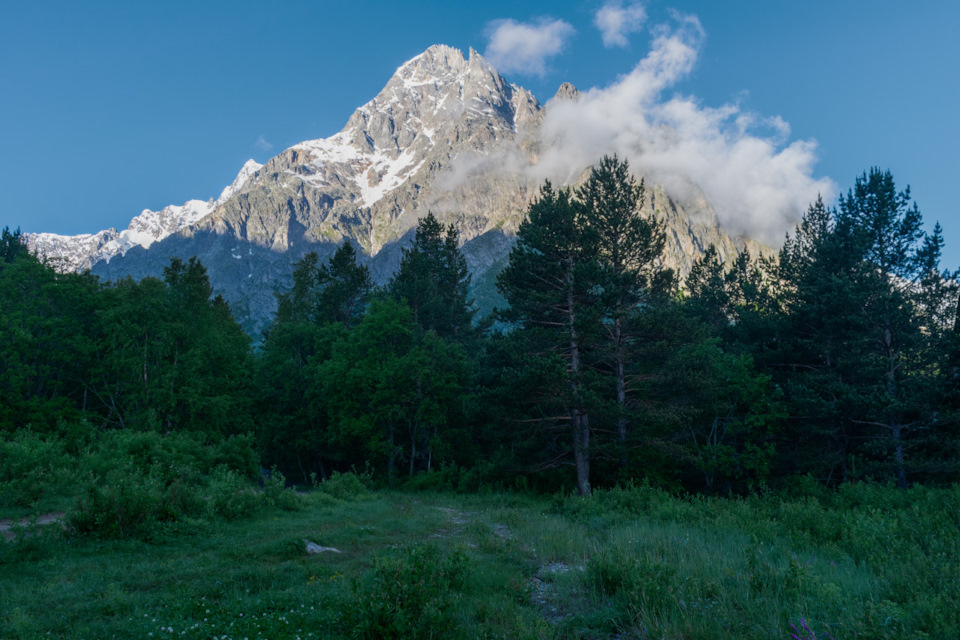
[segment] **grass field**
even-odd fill
[[[822,638],[958,638],[960,628],[960,488],[896,490],[888,487],[852,485],[834,493],[803,486],[792,493],[737,500],[704,498],[682,499],[645,486],[597,492],[592,499],[507,493],[460,494],[371,490],[343,477],[339,484],[321,488],[245,519],[186,519],[159,524],[147,539],[105,539],[73,533],[57,525],[20,528],[14,541],[0,543],[0,638],[212,638],[225,639],[298,638]],[[308,554],[308,543],[336,549]]]

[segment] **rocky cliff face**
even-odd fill
[[[345,239],[360,247],[376,281],[385,282],[399,265],[400,247],[410,238],[418,219],[431,210],[443,223],[456,225],[477,288],[476,296],[484,310],[494,303],[493,274],[504,262],[524,212],[540,185],[533,177],[540,149],[539,130],[545,108],[527,90],[509,83],[473,49],[466,58],[458,50],[438,44],[401,66],[375,98],[355,111],[342,131],[331,137],[299,143],[261,165],[250,160],[216,201],[192,201],[157,212],[145,211],[123,231],[107,230],[93,235],[68,237],[39,234],[28,238],[31,248],[71,269],[89,268],[105,277],[160,275],[170,256],[198,256],[208,268],[215,290],[224,294],[247,329],[255,333],[269,322],[274,306],[272,291],[288,284],[293,262],[310,250],[328,256]],[[668,232],[667,264],[685,273],[706,246],[716,244],[724,256],[734,253],[737,244],[720,229],[714,210],[703,196],[676,200],[659,185],[648,185],[646,210],[666,221]],[[554,100],[577,100],[580,92],[565,82]],[[564,176],[561,182],[574,183],[587,174],[586,166],[580,176]]]

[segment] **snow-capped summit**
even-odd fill
[[[274,229],[257,229],[262,224],[271,227],[274,222],[255,213],[251,222],[249,207],[237,207],[236,201],[245,191],[292,179],[293,192],[307,189],[319,195],[315,202],[325,209],[370,209],[379,205],[390,210],[386,215],[369,214],[374,228],[356,240],[372,253],[414,225],[416,218],[384,231],[378,222],[390,222],[419,204],[402,193],[384,207],[382,200],[413,180],[416,196],[428,178],[412,179],[424,170],[432,175],[462,154],[484,154],[501,142],[512,142],[521,128],[539,123],[540,104],[529,92],[506,81],[481,55],[471,48],[466,58],[460,50],[444,45],[435,45],[400,66],[378,95],[355,111],[342,131],[330,137],[301,142],[262,165],[251,159],[244,164],[233,183],[223,189],[217,200],[192,200],[157,211],[143,210],[123,232],[110,229],[89,235],[28,234],[28,243],[34,251],[61,262],[60,268],[83,269],[125,253],[134,246],[148,248],[155,242],[198,225],[221,232],[232,230],[240,236],[282,251],[288,247],[288,233]],[[335,239],[355,235],[338,228],[324,230],[319,236]]]
[[[242,167],[235,180],[230,185],[223,189],[215,204],[220,204],[241,190],[245,185],[263,166],[263,165],[250,158]]]
[[[340,183],[351,191],[352,202],[362,207],[369,207],[418,172],[435,147],[461,141],[472,134],[464,130],[472,123],[484,129],[490,139],[511,137],[520,122],[541,108],[530,94],[506,81],[488,62],[471,48],[467,60],[459,50],[443,45],[434,45],[421,54],[400,66],[381,92],[373,99],[356,110],[342,131],[330,138],[305,141],[291,148],[304,154],[296,156],[295,166],[287,169],[312,186],[321,188]]]
[[[399,66],[381,91],[371,100],[354,111],[342,130],[329,137],[307,140],[286,149],[262,165],[252,160],[245,163],[232,183],[214,200],[193,200],[157,211],[144,210],[121,232],[111,229],[94,234],[70,237],[41,234],[27,236],[32,250],[61,262],[60,269],[90,269],[104,277],[159,275],[171,256],[200,256],[218,293],[222,293],[252,334],[267,326],[275,304],[273,291],[289,282],[293,263],[308,251],[318,251],[322,260],[346,239],[359,247],[375,281],[386,282],[398,266],[402,247],[427,211],[457,230],[470,269],[488,307],[496,303],[493,273],[506,259],[515,232],[540,185],[537,169],[544,144],[540,131],[545,109],[530,92],[506,80],[477,52],[436,45]],[[710,203],[684,205],[670,198],[660,186],[648,185],[647,213],[662,216],[668,227],[667,263],[684,273],[705,245],[716,244],[724,255],[733,251],[733,243],[720,229]],[[578,90],[565,83],[555,100],[579,100]],[[577,181],[576,167],[568,181]],[[134,246],[145,249],[126,255]]]

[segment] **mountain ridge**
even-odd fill
[[[288,284],[293,261],[313,249],[324,257],[345,240],[356,244],[376,281],[385,282],[399,263],[400,247],[409,240],[418,219],[431,210],[442,223],[456,226],[475,281],[493,282],[483,274],[504,261],[516,230],[542,181],[535,170],[543,144],[538,131],[552,100],[579,100],[579,90],[565,82],[545,107],[525,88],[508,82],[477,52],[436,45],[402,64],[374,98],[355,110],[342,130],[329,137],[298,142],[261,165],[250,159],[216,200],[193,200],[155,212],[144,210],[125,231],[107,230],[84,236],[27,235],[31,249],[69,269],[88,269],[106,278],[159,275],[169,256],[202,255],[215,289],[226,296],[249,331],[256,332],[268,324],[273,308],[272,290]],[[710,202],[700,194],[680,200],[656,184],[648,186],[645,213],[664,218],[668,234],[667,265],[685,273],[706,246],[714,243],[725,257],[749,241],[731,239],[720,227]],[[573,185],[589,171],[586,165],[580,173],[560,181]],[[480,298],[496,298],[488,291]]]

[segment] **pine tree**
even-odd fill
[[[355,250],[350,242],[343,242],[327,264],[321,266],[316,279],[320,290],[317,301],[317,322],[337,322],[342,324],[347,330],[360,319],[366,308],[373,287],[368,268],[357,264]]]
[[[633,390],[631,368],[635,365],[638,338],[634,320],[652,300],[657,290],[672,288],[672,272],[660,268],[666,238],[663,223],[640,215],[644,201],[644,183],[638,184],[630,174],[628,162],[605,156],[593,170],[585,184],[577,190],[577,204],[584,223],[590,227],[596,238],[596,256],[601,269],[599,274],[604,311],[602,324],[605,336],[605,359],[612,373],[616,397],[616,429],[621,469],[627,467],[628,406]]]
[[[0,234],[0,264],[11,264],[16,260],[25,258],[29,256],[29,251],[19,228],[12,232],[10,231],[9,227],[4,227]]]
[[[467,340],[472,333],[472,320],[475,312],[468,297],[470,278],[465,259],[459,249],[458,234],[453,224],[445,230],[432,213],[428,213],[418,224],[413,245],[403,250],[400,267],[387,288],[394,299],[406,301],[413,312],[415,321],[426,331],[433,330],[441,337],[462,341]]]
[[[860,341],[867,331],[862,309],[861,291],[855,276],[862,260],[852,248],[849,234],[836,232],[835,213],[819,199],[808,208],[793,237],[788,236],[780,254],[775,277],[777,293],[781,305],[780,338],[776,352],[767,359],[768,365],[786,393],[791,418],[783,444],[784,472],[818,473],[827,481],[838,482],[849,479],[850,465],[862,442],[851,417],[857,414],[858,378],[860,374]]]
[[[840,199],[839,211],[829,212],[820,200],[810,208],[794,238],[789,238],[781,253],[778,277],[784,312],[780,367],[794,372],[785,382],[793,416],[805,416],[818,438],[832,440],[833,466],[839,465],[842,479],[850,475],[849,461],[860,459],[873,465],[866,473],[879,474],[884,464],[892,466],[898,486],[908,486],[907,449],[935,423],[936,410],[929,397],[939,378],[930,337],[944,333],[947,307],[940,299],[952,290],[951,274],[939,272],[939,231],[925,237],[920,213],[907,191],[897,191],[891,173],[874,169],[857,178],[854,187]]]
[[[528,215],[518,230],[517,243],[511,251],[508,265],[497,277],[497,288],[511,307],[501,313],[501,318],[535,337],[532,341],[540,357],[559,354],[567,368],[556,392],[567,414],[577,478],[578,493],[582,496],[590,495],[590,450],[589,391],[585,382],[587,366],[584,359],[595,346],[602,310],[596,285],[599,280],[598,247],[597,234],[585,222],[583,215],[567,190],[556,191],[548,181],[540,190],[539,198],[529,206]]]
[[[705,325],[713,336],[721,335],[732,319],[731,307],[732,302],[725,275],[725,270],[716,247],[711,244],[695,261],[685,281],[686,300],[686,310]]]

